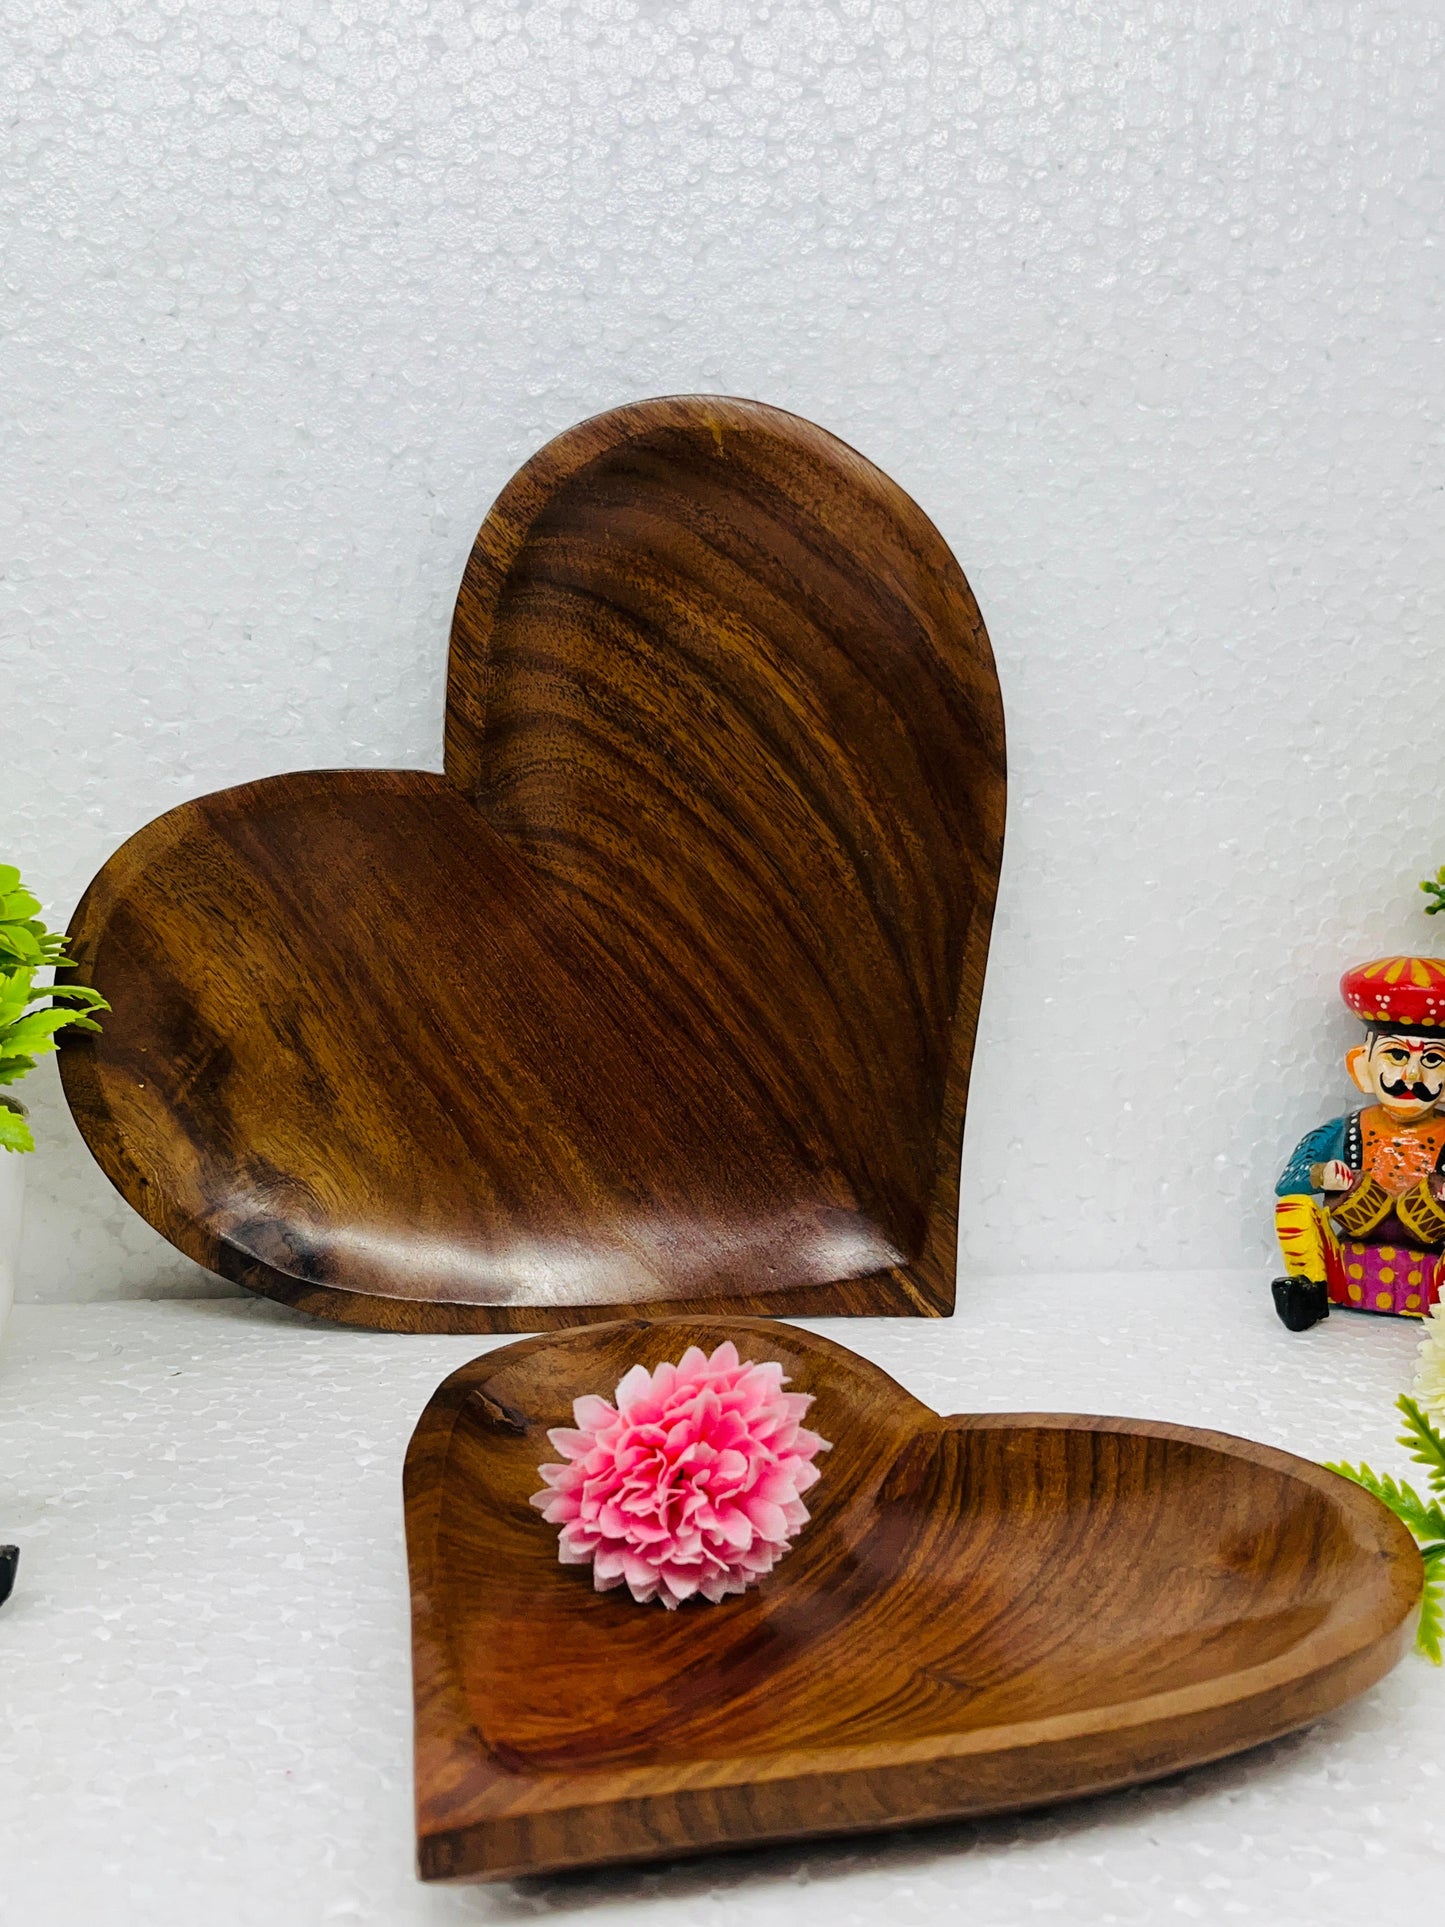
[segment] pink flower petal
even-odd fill
[[[608,1401],[596,1395],[586,1395],[574,1401],[573,1412],[578,1431],[583,1435],[596,1433],[606,1428],[608,1423],[617,1419],[618,1413]]]
[[[564,1462],[538,1468],[546,1488],[529,1501],[559,1531],[559,1560],[565,1564],[591,1564],[597,1591],[624,1586],[638,1603],[660,1602],[668,1611],[696,1596],[713,1603],[742,1592],[772,1569],[810,1516],[800,1497],[820,1476],[811,1460],[829,1444],[799,1423],[813,1402],[806,1394],[787,1393],[780,1363],[741,1363],[734,1343],[724,1340],[709,1357],[694,1345],[677,1365],[633,1366],[618,1384],[615,1404],[594,1394],[574,1402],[576,1429],[556,1428],[547,1435]]]

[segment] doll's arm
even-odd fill
[[[1347,1119],[1342,1117],[1316,1128],[1300,1142],[1276,1185],[1276,1196],[1308,1194],[1325,1188],[1323,1167],[1338,1164],[1348,1171],[1344,1158]]]

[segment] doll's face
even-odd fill
[[[1398,1122],[1405,1123],[1422,1120],[1435,1110],[1445,1092],[1445,1040],[1384,1033],[1373,1036],[1367,1045],[1357,1047],[1348,1053],[1345,1062],[1357,1087],[1378,1102]]]

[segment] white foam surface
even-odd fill
[[[0,1913],[47,1927],[320,1927],[320,1923],[636,1923],[636,1927],[1012,1927],[1038,1919],[1085,1927],[1187,1920],[1277,1927],[1356,1927],[1361,1919],[1428,1920],[1445,1875],[1445,1676],[1412,1655],[1367,1696],[1298,1736],[1154,1786],[1021,1818],[495,1888],[422,1889],[412,1877],[408,1616],[399,1467],[410,1430],[437,1381],[494,1341],[364,1334],[307,1323],[263,1302],[211,1301],[18,1308],[0,1367],[0,1536],[23,1546],[18,1589],[0,1620]],[[1235,1431],[1317,1458],[1352,1457],[1404,1471],[1390,1405],[1412,1374],[1415,1326],[1342,1314],[1300,1337],[1279,1327],[1259,1277],[1177,1275],[966,1279],[955,1321],[830,1321],[817,1326],[877,1361],[937,1410],[1085,1410],[1164,1418]]]
[[[277,770],[345,764],[437,766],[448,621],[470,541],[495,491],[546,438],[595,411],[649,394],[705,390],[757,396],[822,422],[892,473],[936,520],[972,580],[998,654],[1011,735],[1010,854],[980,1039],[965,1188],[965,1251],[976,1270],[1269,1264],[1269,1188],[1299,1133],[1345,1106],[1340,970],[1409,942],[1440,945],[1413,884],[1445,860],[1433,750],[1445,737],[1439,214],[1445,159],[1445,13],[1436,0],[15,0],[0,9],[0,670],[4,848],[61,916],[117,843],[174,802]],[[196,1290],[201,1277],[127,1212],[87,1160],[42,1074],[22,1295],[53,1300]]]

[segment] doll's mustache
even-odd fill
[[[1423,1083],[1412,1083],[1403,1080],[1394,1083],[1382,1078],[1381,1089],[1393,1097],[1411,1097],[1420,1102],[1432,1102],[1440,1093]]]

